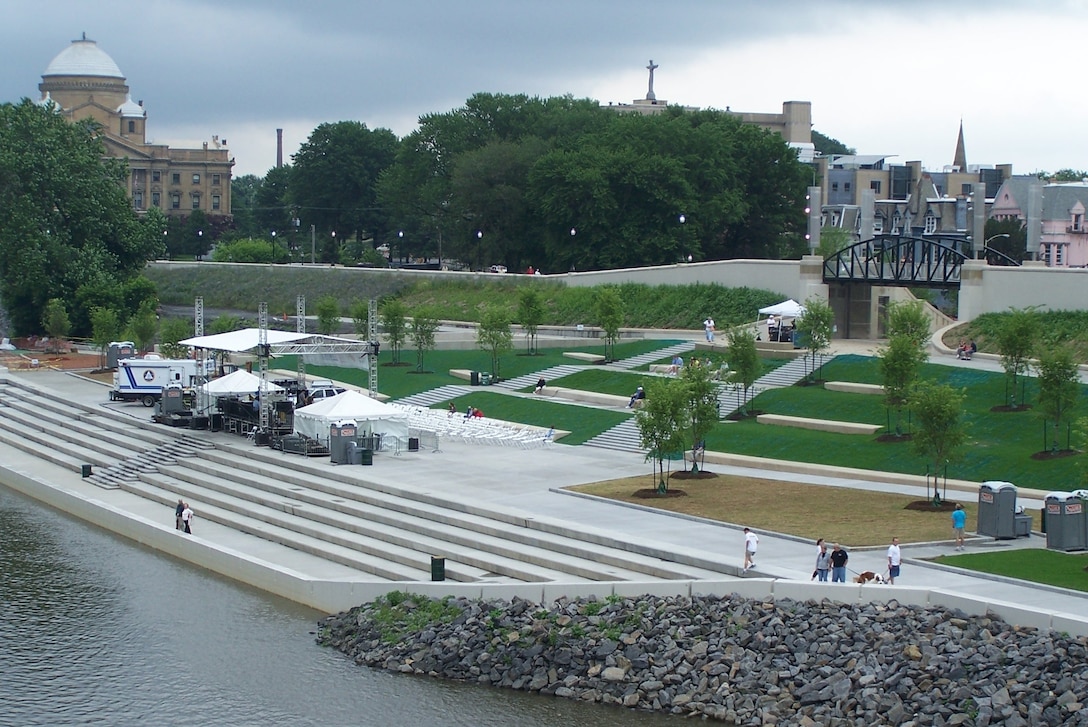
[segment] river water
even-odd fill
[[[0,725],[259,725],[266,727],[361,725],[516,726],[679,725],[680,719],[523,693],[382,672],[355,665],[340,653],[315,645],[314,632],[320,613],[230,581],[67,516],[0,486]]]

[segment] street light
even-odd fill
[[[984,239],[983,248],[978,251],[979,258],[981,259],[985,257],[985,251],[989,246],[990,242],[993,240],[1002,238],[1006,239],[1010,238],[1010,233],[1000,233]]]
[[[197,256],[198,260],[202,260],[203,254],[202,238],[203,234],[203,230],[198,230],[197,234],[198,236],[198,254]]]
[[[271,234],[271,255],[270,264],[274,264],[275,252],[275,245],[276,231],[272,229]]]
[[[399,230],[397,234],[398,238],[398,250],[402,250],[404,234],[403,230]],[[392,251],[390,251],[390,264],[392,264],[392,260],[393,256]],[[439,268],[441,261],[439,258]]]

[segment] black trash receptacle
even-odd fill
[[[431,581],[445,581],[445,558],[443,557],[431,556]]]
[[[408,451],[419,451],[420,447],[419,438],[417,437],[409,437],[408,442]]]
[[[480,373],[477,371],[470,371],[470,385],[475,386],[480,385]]]
[[[84,479],[92,475],[92,464],[81,464],[81,474]]]
[[[360,465],[373,465],[373,449],[363,449],[359,451]]]
[[[214,413],[210,415],[210,431],[217,432],[222,431],[224,427],[224,421],[223,414],[219,413]]]

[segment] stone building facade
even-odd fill
[[[72,120],[92,119],[101,125],[103,142],[108,156],[127,159],[129,169],[128,194],[138,214],[156,206],[169,216],[188,217],[195,210],[203,210],[213,228],[228,224],[231,218],[231,172],[234,162],[224,140],[214,137],[197,149],[176,148],[150,142],[147,136],[147,114],[141,102],[133,101],[126,79],[113,59],[84,35],[58,54],[43,73],[39,87],[42,104],[53,104],[57,111]]]

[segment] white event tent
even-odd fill
[[[210,396],[221,396],[253,394],[260,390],[260,377],[243,369],[238,369],[229,374],[212,380],[200,387],[202,392]],[[283,387],[271,382],[266,382],[266,391],[277,392],[283,391]]]
[[[791,319],[801,317],[805,312],[804,306],[792,299],[789,299],[774,305],[759,309],[759,314],[769,317],[776,316],[783,318]]]
[[[395,437],[406,444],[408,437],[408,414],[399,408],[380,402],[356,391],[348,390],[336,396],[325,399],[295,410],[294,423],[295,432],[323,442],[328,440],[331,425],[336,422],[348,420],[355,421],[360,432],[380,434],[384,437]]]

